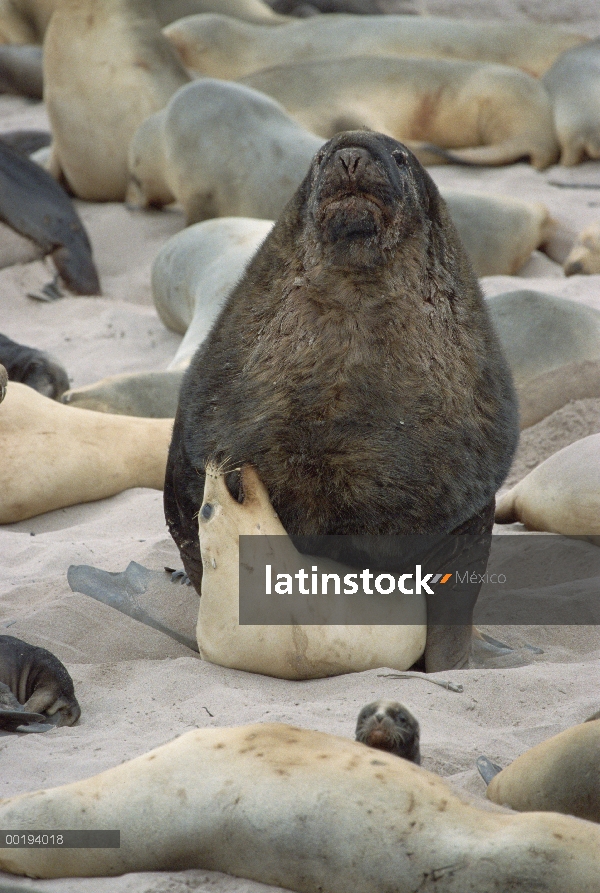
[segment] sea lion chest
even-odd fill
[[[465,339],[449,307],[434,308],[419,296],[387,287],[331,283],[327,289],[310,288],[297,276],[275,305],[254,307],[240,320],[235,313],[228,314],[229,324],[216,333],[211,353],[214,373],[204,380],[204,410],[198,415],[198,428],[203,430],[203,455],[235,467],[248,460],[256,466],[286,529],[291,533],[356,533],[358,520],[364,533],[389,533],[412,529],[423,520],[423,508],[440,496],[447,480],[436,486],[441,431],[446,451],[458,449],[464,427],[475,423],[473,390],[464,382],[473,380],[477,367],[477,338]],[[442,336],[450,346],[443,351],[435,350],[436,343]],[[224,357],[221,365],[215,364],[216,355]],[[464,473],[457,465],[454,475]]]

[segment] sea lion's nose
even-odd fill
[[[370,159],[370,155],[366,150],[356,147],[339,149],[335,154],[335,163],[340,166],[350,179],[355,179],[367,165]]]

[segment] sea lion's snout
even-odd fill
[[[335,153],[332,159],[334,165],[340,168],[340,172],[342,176],[345,174],[350,182],[355,182],[372,161],[370,154],[365,149],[358,147],[341,148]]]

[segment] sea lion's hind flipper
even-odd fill
[[[479,772],[487,786],[491,781],[503,768],[494,763],[485,756],[478,756],[476,763]]]

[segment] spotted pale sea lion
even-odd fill
[[[558,160],[558,145],[554,132],[552,106],[546,91],[536,78],[508,66],[455,60],[364,56],[353,58],[311,60],[303,63],[277,65],[247,76],[241,82],[275,98],[304,127],[326,138],[340,131],[364,128],[385,133],[407,144],[423,164],[442,163],[446,157],[431,152],[430,144],[449,150],[448,157],[452,160],[484,165],[507,164],[527,157],[535,168],[542,169]]]
[[[396,701],[378,700],[367,705],[361,710],[358,717],[355,736],[356,740],[374,748],[389,752],[420,765],[420,749],[419,745],[420,735],[419,723],[405,706]]]
[[[275,28],[238,21],[222,15],[187,16],[163,29],[186,67],[202,75],[226,79],[236,79],[269,66],[343,57],[395,55],[400,56],[460,59],[496,63],[519,68],[536,77],[542,75],[564,51],[585,42],[588,38],[559,27],[524,22],[467,20],[431,16],[387,15],[384,20],[379,16],[317,16]]]
[[[349,553],[340,561],[352,565],[351,535],[460,532],[483,536],[491,530],[493,497],[508,470],[519,432],[510,373],[487,315],[483,297],[447,210],[431,178],[406,147],[383,135],[355,131],[338,136],[319,150],[307,176],[254,257],[191,364],[183,382],[165,481],[165,514],[190,579],[201,590],[202,569],[196,519],[203,499],[206,462],[226,460],[231,469],[253,463],[288,535],[345,534]],[[441,630],[429,623],[424,661],[429,670],[461,666],[467,661],[471,640],[471,623]]]
[[[86,780],[0,801],[0,826],[16,831],[43,828],[82,830],[119,828],[119,848],[1,848],[0,870],[37,878],[112,876],[133,872],[199,868],[214,870],[303,893],[318,889],[326,893],[409,893],[417,889],[448,893],[459,891],[531,893],[533,888],[549,893],[576,893],[593,888],[597,881],[600,830],[596,824],[552,813],[515,814],[481,809],[464,800],[442,779],[410,762],[343,738],[276,723],[227,728],[197,729],[143,755]]]

